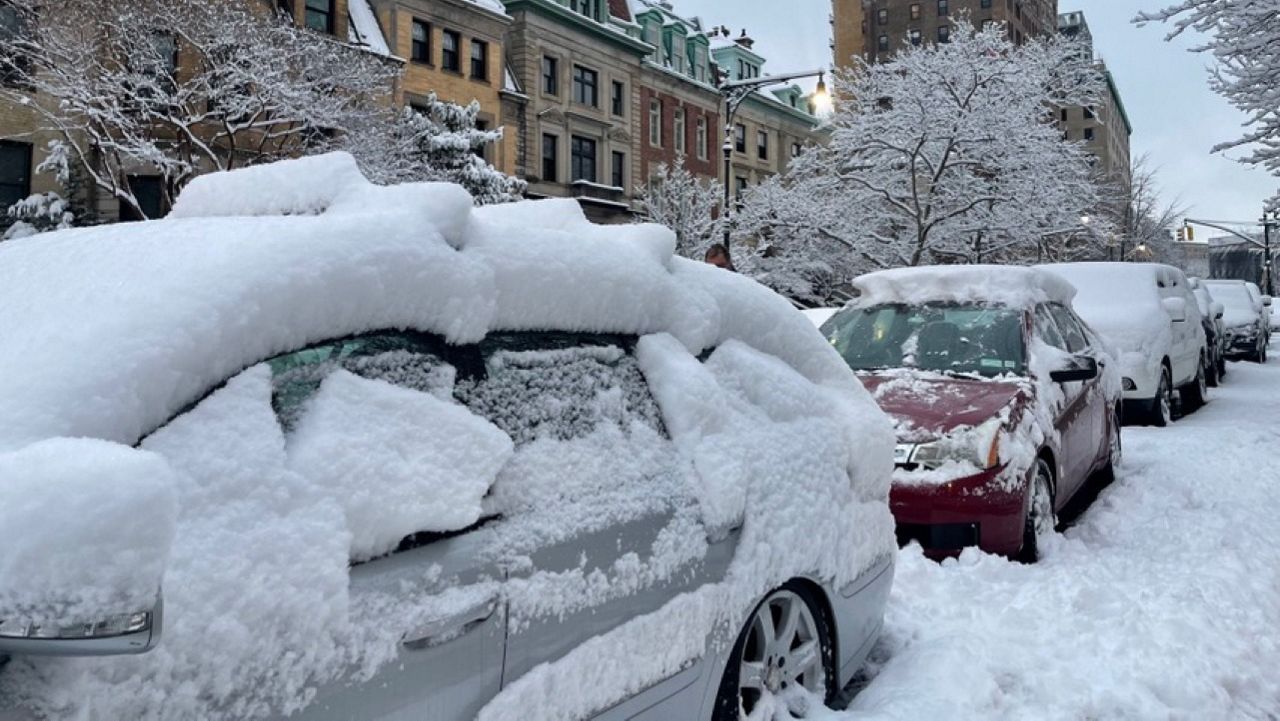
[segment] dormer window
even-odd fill
[[[569,6],[571,10],[585,16],[597,21],[602,21],[601,10],[601,0],[569,0]]]

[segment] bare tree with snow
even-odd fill
[[[641,196],[639,216],[642,221],[660,224],[669,228],[676,234],[676,253],[686,257],[700,259],[722,229],[719,218],[722,199],[722,186],[715,182],[704,183],[688,169],[682,154],[673,165],[662,164],[657,167],[657,172]]]
[[[1156,22],[1170,23],[1172,27],[1165,39],[1170,40],[1189,31],[1203,32],[1210,39],[1193,50],[1212,53],[1218,63],[1211,71],[1210,86],[1248,116],[1247,131],[1243,137],[1221,143],[1213,149],[1218,152],[1240,148],[1249,150],[1241,161],[1262,167],[1280,176],[1280,30],[1280,9],[1275,0],[1181,0],[1163,9],[1139,14],[1135,21],[1140,25]],[[1271,203],[1280,208],[1280,194]]]
[[[131,174],[157,175],[163,179],[163,192],[169,202],[195,174],[304,154],[328,145],[347,128],[374,126],[385,113],[400,70],[398,64],[324,35],[299,28],[262,5],[194,0],[65,0],[53,8],[43,0],[5,0],[24,28],[0,47],[0,71],[8,82],[0,88],[0,99],[27,105],[37,112],[43,129],[57,134],[94,186],[141,216],[144,211],[128,179]]]
[[[837,79],[838,102],[829,143],[796,159],[783,177],[748,194],[739,228],[745,236],[774,238],[763,248],[784,247],[782,254],[809,261],[828,258],[839,276],[880,268],[936,263],[997,262],[1068,258],[1097,252],[1099,228],[1085,233],[1079,219],[1100,203],[1101,191],[1082,145],[1064,140],[1055,123],[1053,107],[1095,104],[1103,91],[1103,80],[1074,42],[1056,38],[1013,45],[1003,28],[995,25],[979,30],[963,20],[957,23],[949,43],[905,48],[887,64],[860,63]]]

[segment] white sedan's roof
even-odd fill
[[[695,350],[736,338],[784,360],[815,382],[853,389],[857,383],[837,355],[786,301],[744,277],[674,257],[671,232],[653,225],[599,226],[589,223],[573,200],[527,202],[473,209],[468,195],[458,186],[425,183],[380,188],[363,179],[350,156],[337,154],[205,176],[188,185],[169,219],[55,232],[0,245],[0,452],[51,436],[82,436],[131,443],[230,375],[267,357],[322,340],[381,328],[417,328],[460,342],[476,341],[492,330],[549,329],[640,334],[667,331]]]

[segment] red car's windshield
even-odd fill
[[[853,370],[912,368],[951,373],[993,376],[1024,373],[1025,355],[1021,310],[977,304],[940,303],[913,305],[895,303],[848,309],[829,320],[822,329]]]

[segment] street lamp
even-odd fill
[[[738,109],[745,100],[761,88],[803,78],[818,76],[818,82],[814,96],[815,105],[827,106],[831,100],[825,81],[825,69],[754,78],[735,80],[728,80],[726,75],[719,88],[725,103],[725,132],[723,145],[724,191],[723,218],[724,222],[723,243],[727,254],[731,246],[730,241],[731,231],[729,222],[732,209],[730,183],[732,176],[732,155],[735,145],[735,127],[734,118]]]

